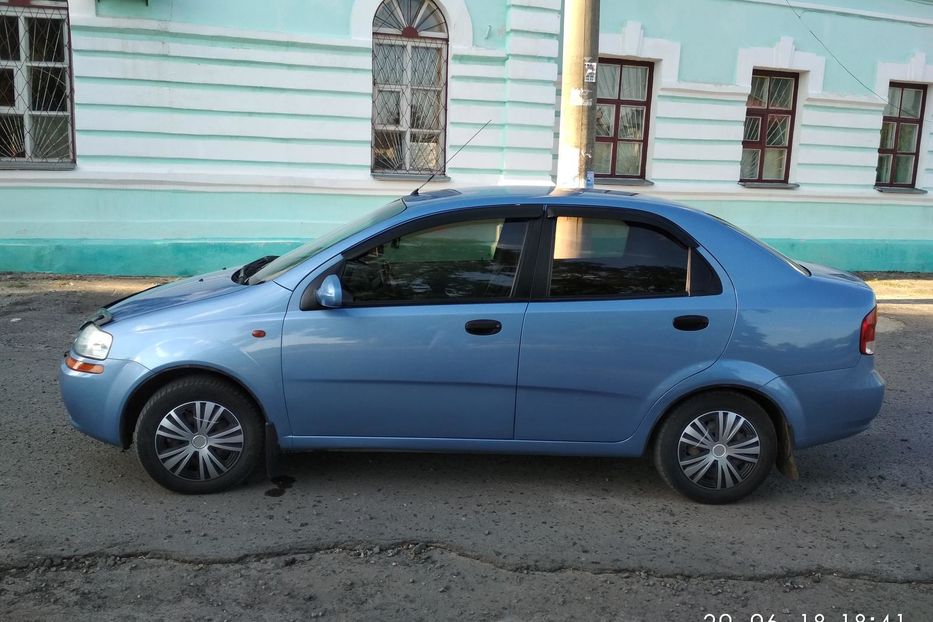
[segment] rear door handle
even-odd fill
[[[709,324],[709,318],[701,315],[685,315],[674,318],[673,323],[674,328],[684,331],[696,331],[705,329]]]
[[[500,321],[489,319],[479,319],[466,322],[465,327],[466,332],[476,335],[493,335],[498,333],[502,330],[502,325]]]

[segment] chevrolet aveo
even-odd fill
[[[661,200],[615,192],[512,188],[435,191],[406,197],[280,257],[265,257],[244,266],[168,283],[110,304],[82,327],[59,370],[62,394],[74,426],[97,439],[126,448],[135,443],[140,463],[159,484],[182,493],[209,493],[235,486],[278,451],[369,450],[514,453],[620,457],[650,454],[666,483],[693,500],[716,504],[740,499],[760,486],[775,465],[794,473],[793,450],[847,437],[865,429],[880,410],[885,386],[873,363],[876,312],[873,291],[857,277],[828,267],[794,262],[715,216]]]

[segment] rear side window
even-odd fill
[[[557,217],[548,296],[554,298],[665,296],[688,295],[690,288],[689,271],[704,282],[698,293],[712,293],[718,280],[703,258],[665,232],[652,226],[620,220],[578,217]]]
[[[527,229],[527,222],[502,219],[490,219],[443,225],[405,235],[375,246],[346,263],[341,277],[344,287],[352,297],[352,304],[415,303],[497,299],[511,297]]]

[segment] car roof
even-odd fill
[[[704,213],[699,210],[658,198],[624,191],[597,189],[564,189],[551,186],[486,186],[480,187],[448,188],[401,197],[410,215],[424,215],[457,209],[503,205],[543,204],[548,205],[584,205],[598,207],[613,207],[644,210],[667,216],[676,216],[676,212]]]

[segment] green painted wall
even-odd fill
[[[800,11],[800,20],[788,6],[761,4],[739,0],[666,0],[662,1],[601,2],[600,32],[620,33],[626,21],[640,21],[645,29],[645,36],[681,41],[680,81],[722,84],[733,84],[736,79],[737,48],[774,47],[781,35],[793,37],[796,50],[827,56],[824,91],[863,95],[871,94],[830,57],[826,50],[808,30],[813,31],[837,57],[843,60],[847,68],[869,87],[874,88],[877,61],[904,63],[918,51],[930,49],[931,30],[906,23],[864,18],[850,14],[816,11]],[[825,0],[820,4],[933,19],[933,8],[902,0],[880,2],[868,0]]]
[[[96,13],[103,17],[150,19],[216,27],[308,35],[341,37],[349,36],[353,0],[330,0],[323,3],[306,0],[275,0],[268,2],[256,2],[252,0],[151,0],[148,5],[140,0],[99,0]],[[505,39],[506,3],[501,0],[468,0],[467,4],[474,26],[474,46],[490,48],[503,48]]]

